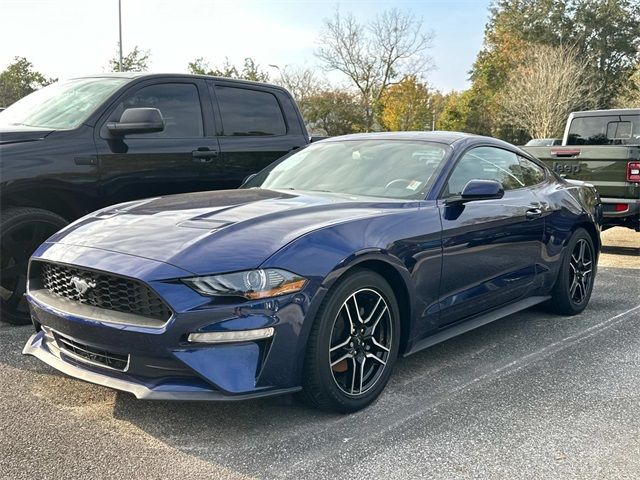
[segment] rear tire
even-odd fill
[[[550,308],[553,312],[563,315],[575,315],[580,313],[587,307],[592,291],[597,267],[595,249],[590,235],[582,228],[578,228],[569,240],[556,282],[552,291],[552,297],[549,303]]]
[[[303,397],[310,405],[320,409],[343,413],[355,412],[371,404],[380,394],[389,380],[399,350],[400,328],[399,308],[392,289],[382,276],[368,270],[356,270],[344,278],[329,291],[318,312],[311,330],[304,361]]]
[[[25,297],[28,260],[37,247],[53,234],[68,224],[66,220],[55,213],[42,209],[27,207],[13,207],[1,212],[0,217],[0,320],[11,324],[22,325],[30,323],[30,317]]]

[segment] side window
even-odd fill
[[[224,136],[248,136],[281,135],[286,134],[286,125],[278,101],[274,95],[267,92],[242,88],[216,86],[215,90],[221,112]]]
[[[165,128],[162,132],[134,135],[129,135],[128,138],[186,138],[203,136],[203,122],[200,101],[196,85],[187,83],[168,83],[151,85],[140,89],[124,100],[118,108],[121,112],[128,108],[148,107],[160,109],[165,122]]]
[[[539,184],[545,180],[546,176],[545,170],[541,167],[533,162],[527,159],[522,157],[518,157],[520,165],[521,177],[525,186],[531,186]]]
[[[505,191],[520,188],[524,186],[521,174],[520,163],[516,154],[502,149],[491,147],[478,147],[466,152],[454,168],[448,182],[448,195],[459,195],[469,181],[474,179],[493,180],[500,182]]]
[[[628,124],[627,130],[628,140],[624,140],[620,143],[624,144],[633,145],[640,145],[640,114],[635,115],[624,115],[620,117],[622,122],[624,122]]]
[[[596,145],[607,144],[607,126],[609,122],[615,122],[619,117],[605,116],[599,116],[597,117],[579,117],[572,120],[569,130],[567,141],[567,145]]]

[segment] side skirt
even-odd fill
[[[409,350],[403,354],[403,358],[421,350],[442,342],[482,326],[543,302],[551,298],[550,296],[533,296],[510,304],[461,322],[440,332],[434,334],[418,342]]]

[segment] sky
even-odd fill
[[[386,0],[323,0],[122,0],[123,45],[125,54],[136,45],[151,50],[150,72],[186,72],[188,63],[202,56],[212,65],[220,65],[227,56],[233,64],[242,64],[244,58],[251,57],[274,78],[278,71],[269,65],[315,68],[320,64],[314,55],[323,20],[333,14],[337,7],[342,12],[352,12],[359,21],[365,22],[381,12],[395,7],[408,12],[423,20],[423,29],[435,33],[430,53],[436,68],[426,74],[426,79],[432,86],[445,92],[468,87],[468,72],[481,46],[490,0],[456,0],[448,1]],[[26,57],[40,71],[49,77],[64,78],[107,71],[108,60],[117,54],[118,30],[118,0],[0,0],[0,70],[4,69],[16,56]],[[334,83],[342,78],[333,72],[329,77]]]

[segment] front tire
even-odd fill
[[[30,315],[24,294],[26,290],[28,260],[37,247],[53,234],[69,223],[57,214],[42,209],[26,207],[14,207],[1,212],[0,224],[0,320],[17,325],[30,324]]]
[[[553,289],[550,305],[553,312],[563,315],[575,315],[580,313],[587,307],[592,291],[597,267],[595,249],[591,237],[585,229],[579,227],[569,240],[556,282]]]
[[[303,396],[310,405],[325,410],[343,413],[355,412],[371,404],[380,394],[389,380],[399,350],[400,328],[399,308],[392,289],[382,276],[369,270],[358,270],[349,274],[330,290],[318,311],[311,330],[306,352],[304,366]]]

